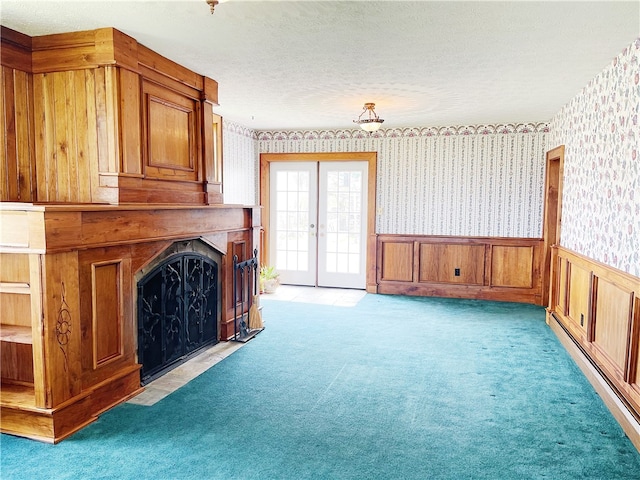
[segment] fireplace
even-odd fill
[[[205,347],[217,343],[219,336],[221,277],[219,269],[221,254],[200,240],[175,243],[138,274],[137,293],[138,359],[141,366],[141,380],[144,385],[179,365]]]
[[[2,74],[9,80],[2,85],[7,125],[5,164],[14,172],[4,185],[5,201],[0,203],[2,283],[0,294],[2,365],[1,431],[56,443],[93,421],[102,412],[142,391],[139,360],[144,363],[143,382],[174,366],[207,345],[234,337],[235,316],[247,314],[244,303],[238,312],[233,293],[233,257],[246,261],[260,241],[260,207],[224,204],[222,190],[222,118],[212,112],[217,102],[218,83],[155,53],[119,31],[110,28],[33,38],[2,27],[0,33]],[[67,91],[83,92],[71,106],[65,97]],[[138,331],[148,331],[148,338],[137,343]],[[74,172],[70,175],[48,175],[57,172]]]

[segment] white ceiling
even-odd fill
[[[466,125],[549,121],[554,114],[640,34],[640,1],[543,2],[375,1],[262,1],[230,0],[217,6],[213,16],[204,0],[140,1],[110,1],[98,0],[70,1],[0,0],[1,24],[31,36],[112,26],[135,38],[138,42],[187,67],[218,81],[220,106],[215,110],[227,119],[256,130],[327,128],[351,128],[365,101],[376,102],[376,111],[385,121],[384,127]]]

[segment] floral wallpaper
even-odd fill
[[[468,236],[541,237],[542,221],[545,153],[548,149],[548,124],[493,125],[382,129],[371,134],[360,130],[331,130],[321,131],[257,132],[260,153],[288,153],[307,152],[376,151],[378,156],[376,233]]]
[[[565,144],[565,158],[561,244],[567,248],[636,276],[640,276],[640,72],[639,64],[640,43],[639,37],[620,54],[574,98],[555,115],[550,123],[551,145]]]

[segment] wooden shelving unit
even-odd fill
[[[32,336],[31,327],[22,326],[18,325],[8,325],[0,324],[0,341],[10,343],[27,344],[32,345]]]

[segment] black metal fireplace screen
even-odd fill
[[[216,343],[218,338],[217,326],[218,266],[216,262],[204,255],[188,252],[171,256],[147,274],[138,284],[138,361],[142,365],[141,378],[143,383],[147,383],[187,358],[192,354],[206,345]]]

